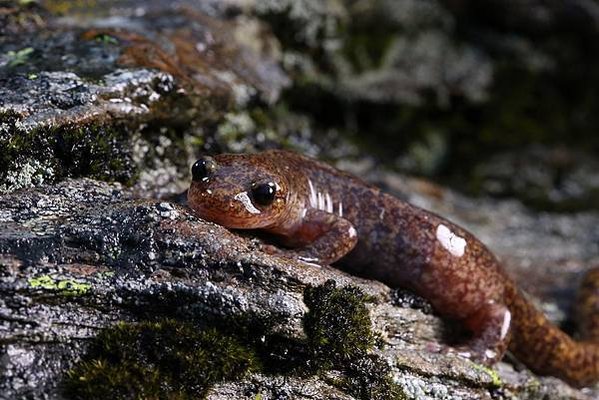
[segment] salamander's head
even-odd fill
[[[251,229],[264,228],[275,224],[283,218],[288,198],[288,184],[285,178],[278,173],[276,168],[270,160],[256,155],[245,155],[224,154],[213,157],[202,157],[192,165],[192,181],[188,194],[188,204],[201,218],[214,222],[229,228],[244,229]]]

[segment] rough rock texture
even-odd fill
[[[432,314],[408,293],[396,292],[380,284],[348,276],[335,269],[294,262],[260,253],[257,239],[240,237],[216,225],[198,220],[184,207],[170,202],[132,199],[130,191],[117,184],[107,184],[84,179],[68,181],[36,190],[22,191],[0,197],[0,223],[1,309],[2,377],[0,390],[7,398],[57,396],[66,372],[83,354],[89,342],[102,328],[120,321],[137,321],[160,316],[192,321],[220,320],[267,321],[258,334],[267,338],[282,337],[291,341],[303,339],[302,319],[307,311],[303,298],[304,290],[332,279],[343,285],[354,284],[371,296],[368,305],[373,325],[385,344],[374,351],[391,365],[393,378],[410,398],[509,398],[514,395],[529,398],[592,398],[569,388],[555,379],[535,377],[524,370],[517,372],[505,362],[497,367],[498,374],[450,354],[436,353],[433,348],[444,342],[445,324]],[[258,374],[241,381],[214,386],[208,398],[250,398],[260,392],[264,398],[279,398],[277,393],[287,393],[291,398],[311,395],[320,398],[353,398],[316,377],[265,375]],[[496,231],[498,238],[509,236],[510,230]],[[599,218],[594,215],[595,227]]]
[[[134,1],[96,0],[84,3],[48,0],[39,2],[2,1],[0,21],[0,192],[79,175],[134,184],[144,193],[165,194],[183,190],[187,164],[199,151],[244,150],[284,145],[335,159],[362,156],[364,147],[394,168],[426,175],[440,175],[463,190],[481,193],[514,195],[539,208],[563,210],[597,208],[597,184],[584,159],[596,157],[599,144],[595,130],[598,106],[593,89],[599,80],[596,50],[598,4],[588,0],[513,2],[492,1],[481,7],[477,1],[429,0],[330,0],[274,1],[270,0]],[[526,171],[524,176],[537,177],[539,164],[552,172],[535,183],[534,194],[519,189],[523,183],[512,174],[499,178],[489,171],[488,156],[497,153],[501,165]],[[543,146],[531,152],[550,156],[511,158],[506,155],[534,140]],[[580,181],[576,187],[560,179],[564,174]],[[563,152],[563,144],[571,146],[557,162],[551,154]],[[72,149],[72,142],[83,136],[88,142]],[[105,161],[107,153],[114,154],[111,164]]]
[[[534,208],[563,211],[599,207],[599,176],[593,172],[599,170],[599,158],[570,151],[565,148],[546,149],[541,146],[531,146],[520,150],[496,155],[483,165],[479,166],[475,173],[474,185],[476,190],[483,191],[497,197],[515,197],[521,199],[528,205]]]
[[[342,132],[375,153],[388,164],[416,174],[444,176],[463,190],[468,188],[477,193],[494,193],[494,177],[478,173],[476,166],[485,169],[489,155],[514,151],[533,142],[549,147],[548,154],[569,145],[575,170],[584,169],[584,157],[596,157],[599,146],[595,132],[598,104],[593,93],[598,74],[597,44],[599,7],[596,2],[584,0],[560,1],[487,1],[440,0],[302,1],[277,8],[270,4],[288,2],[257,1],[229,3],[256,4],[257,13],[271,6],[264,14],[283,44],[284,65],[294,79],[292,87],[283,97],[293,111],[305,113],[313,118],[313,130]],[[536,192],[534,205],[555,209],[582,209],[596,206],[596,184],[583,185],[578,192],[570,192],[568,202],[550,190],[560,185],[559,176],[551,189]],[[538,160],[517,165],[531,176],[539,167]],[[546,158],[543,165],[552,170],[554,164]],[[521,191],[513,193],[527,200],[531,198]],[[592,174],[585,173],[583,181],[592,181]],[[466,183],[474,179],[473,188]]]
[[[157,1],[144,3],[144,12],[136,15],[134,3],[116,9],[102,8],[102,1],[97,5],[95,17],[77,10],[62,18],[37,16],[43,23],[43,30],[15,32],[0,38],[0,193],[45,182],[53,182],[68,177],[87,176],[137,185],[142,190],[158,189],[173,192],[178,180],[186,175],[187,166],[204,141],[204,129],[219,120],[228,111],[252,101],[273,102],[289,81],[275,61],[276,51],[268,52],[268,37],[261,39],[259,27],[240,36],[246,27],[235,20],[223,21],[206,14],[202,3],[191,2],[176,6]],[[3,9],[11,21],[20,19],[19,7]],[[253,49],[243,42],[254,42]]]
[[[598,398],[597,390],[574,391],[556,379],[535,377],[512,359],[497,365],[496,372],[435,349],[460,334],[434,315],[427,302],[406,292],[346,275],[338,270],[273,257],[260,252],[260,239],[233,233],[193,217],[180,199],[187,184],[189,166],[199,152],[248,151],[282,145],[327,158],[401,196],[465,225],[490,246],[554,321],[571,330],[570,311],[576,283],[585,269],[599,264],[596,161],[577,150],[549,147],[565,137],[590,151],[597,146],[594,87],[597,80],[597,4],[586,0],[506,2],[411,0],[339,0],[65,1],[0,1],[0,398],[62,398],[71,368],[86,358],[98,334],[117,324],[167,319],[188,322],[199,328],[216,325],[253,339],[263,359],[280,360],[237,379],[217,383],[205,393],[209,399],[377,398],[359,391],[389,371],[403,398],[427,399]],[[373,328],[381,337],[368,355],[318,372],[306,351],[306,290],[333,280],[341,287],[354,284],[369,296],[366,302]],[[545,210],[576,210],[571,214],[534,212],[515,200],[475,200],[426,182],[384,172],[364,152],[365,148],[380,156],[388,166],[425,174],[457,172],[459,187],[499,196],[514,196]],[[545,145],[514,152],[513,147],[533,139]],[[505,151],[476,168],[470,168],[496,149]],[[348,378],[348,369],[359,374]]]

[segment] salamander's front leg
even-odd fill
[[[312,209],[308,211],[302,220],[301,224],[293,233],[293,235],[287,238],[290,243],[302,246],[295,249],[282,251],[282,254],[308,262],[324,265],[330,264],[338,260],[351,251],[356,244],[358,239],[356,230],[349,221],[337,215],[319,210]]]
[[[465,320],[465,324],[473,333],[474,337],[463,346],[458,349],[460,353],[464,352],[469,353],[470,358],[487,365],[500,361],[507,349],[510,338],[511,313],[505,305],[494,302],[489,302],[482,307],[476,312]]]

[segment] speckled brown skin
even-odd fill
[[[579,295],[577,313],[578,311],[577,319],[579,322],[579,331],[582,338],[587,341],[599,344],[599,267],[596,267],[586,274],[582,283]]]
[[[287,151],[269,151],[252,155],[221,155],[214,157],[215,168],[206,178],[193,180],[188,194],[189,206],[201,217],[230,228],[263,230],[278,236],[282,243],[294,249],[279,251],[286,255],[321,264],[337,262],[352,273],[382,281],[389,285],[410,288],[430,301],[438,312],[450,318],[461,320],[474,336],[460,351],[482,363],[491,364],[501,359],[508,347],[522,361],[534,371],[559,377],[576,386],[589,385],[599,379],[599,346],[586,342],[576,342],[548,321],[525,297],[503,271],[494,255],[469,232],[436,215],[406,203],[354,177],[315,160]],[[599,273],[587,280],[582,300],[584,317],[591,322],[582,328],[595,340],[599,339],[599,321],[596,316],[599,281]],[[271,182],[277,186],[276,195],[271,204],[261,206],[252,200],[252,185],[256,182]]]

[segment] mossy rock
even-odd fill
[[[334,369],[342,372],[342,378],[335,380],[333,384],[358,399],[365,400],[397,400],[404,399],[405,395],[399,386],[392,381],[391,370],[387,363],[379,357],[369,353],[377,343],[377,336],[372,329],[372,324],[366,304],[371,299],[355,286],[349,286],[338,288],[333,280],[329,280],[323,285],[305,290],[304,300],[310,309],[304,320],[304,328],[308,337],[307,343],[316,368],[323,372],[328,369]]]
[[[129,145],[128,130],[122,126],[94,125],[83,125],[81,126],[67,126],[56,128],[41,128],[26,132],[20,131],[7,132],[0,137],[0,192],[28,186],[32,183],[55,182],[68,177],[88,177],[101,180],[122,182],[128,184],[132,183],[138,174]],[[10,123],[11,115],[0,116],[0,120]]]
[[[326,365],[341,363],[361,357],[374,346],[375,338],[368,310],[365,304],[368,298],[359,288],[352,286],[337,288],[335,282],[330,280],[323,285],[307,289],[304,296],[305,301],[310,310],[304,320],[304,328],[308,337],[308,344],[315,356]]]
[[[258,368],[258,362],[253,351],[242,345],[238,340],[215,329],[201,330],[191,324],[170,320],[156,322],[145,322],[134,324],[121,323],[105,330],[99,334],[86,357],[69,372],[64,391],[70,398],[79,399],[131,398],[140,399],[182,399],[202,397],[213,384],[227,380],[240,378],[248,372]]]

